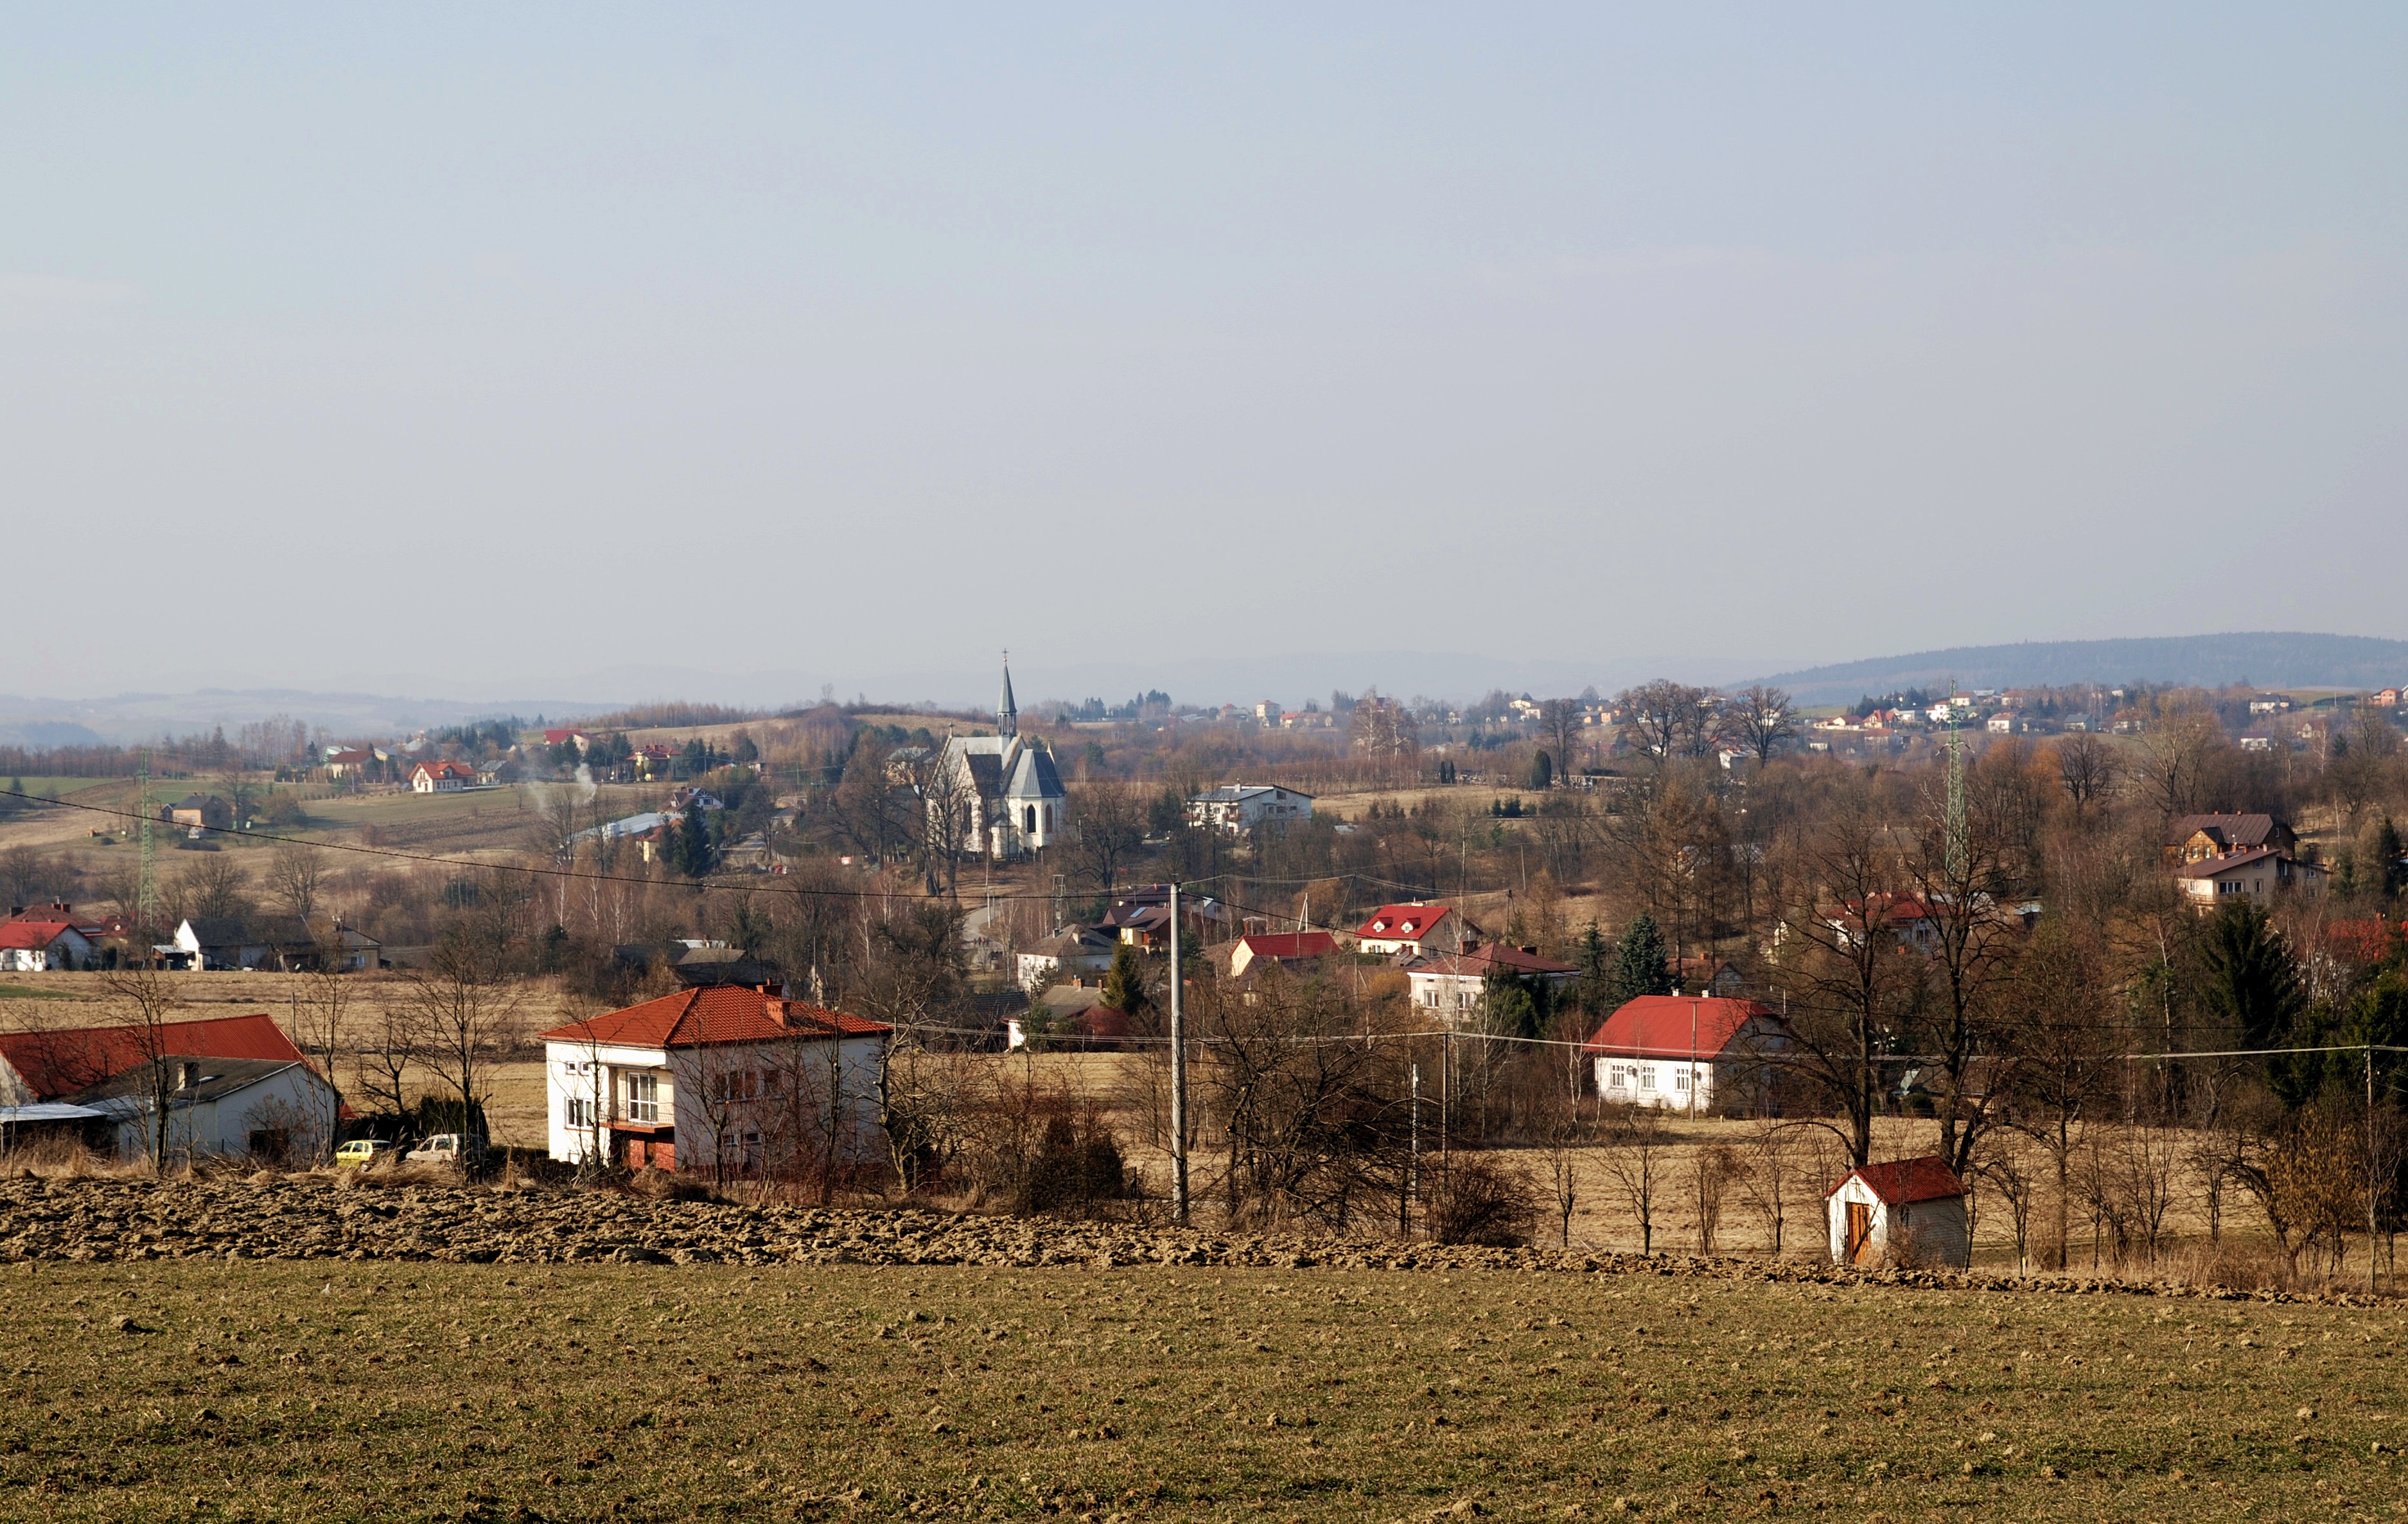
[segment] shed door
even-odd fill
[[[1846,1245],[1846,1259],[1851,1264],[1862,1262],[1870,1235],[1871,1222],[1871,1207],[1866,1203],[1851,1201],[1847,1203]]]

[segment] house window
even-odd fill
[[[1631,1070],[1627,1066],[1615,1065],[1610,1069],[1610,1085],[1613,1088],[1628,1088],[1630,1085]]]
[[[1640,1069],[1640,1088],[1653,1090],[1657,1087],[1656,1069],[1652,1066],[1646,1066]]]
[[[571,1130],[589,1129],[595,1124],[595,1104],[588,1098],[571,1097],[565,1101],[564,1126]]]
[[[634,1073],[627,1077],[627,1112],[630,1120],[642,1123],[657,1123],[659,1119],[658,1080],[656,1075],[649,1073]]]
[[[1686,1070],[1676,1070],[1674,1076],[1674,1085],[1677,1090],[1685,1091],[1690,1088],[1691,1081],[1690,1071]]]

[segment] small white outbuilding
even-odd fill
[[[1967,1267],[1970,1263],[1970,1233],[1965,1187],[1956,1174],[1937,1155],[1856,1167],[1826,1194],[1829,1248],[1834,1263],[1861,1266],[1901,1265]]]

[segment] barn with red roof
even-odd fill
[[[1768,1007],[1750,999],[1695,996],[1641,996],[1624,1003],[1608,1016],[1581,1050],[1591,1060],[1598,1094],[1605,1100],[1703,1112],[1711,1109],[1777,1112],[1779,1060],[1793,1040],[1787,1024]]]
[[[879,1157],[879,1068],[893,1028],[858,1016],[784,998],[768,986],[721,985],[688,989],[544,1032],[550,1157],[572,1163],[597,1157],[627,1168],[689,1169],[720,1177],[812,1175],[824,1165]]]
[[[1834,1262],[1852,1265],[1963,1266],[1970,1264],[1970,1229],[1964,1185],[1944,1160],[1935,1155],[1859,1166],[1852,1170],[1826,1193],[1830,1250]]]

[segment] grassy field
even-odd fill
[[[226,1262],[16,1270],[20,1328],[0,1431],[0,1517],[53,1519],[644,1519],[873,1517],[1166,1518],[1718,1517],[1832,1510],[1848,1518],[2395,1517],[2402,1495],[2401,1310],[1732,1284],[1656,1277],[1265,1271],[578,1267],[546,1271],[385,1264]]]

